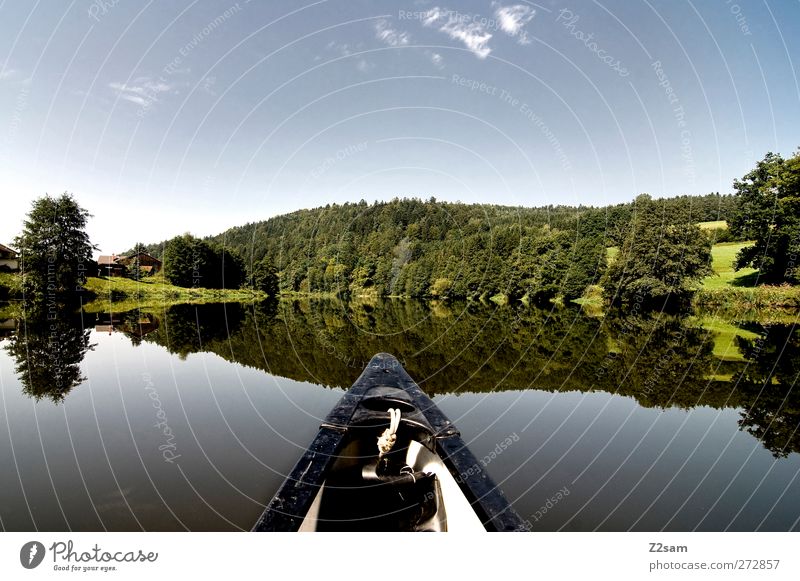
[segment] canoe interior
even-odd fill
[[[437,532],[458,531],[477,532],[486,530],[443,462],[427,445],[432,441],[428,433],[401,423],[397,443],[392,453],[396,461],[416,472],[429,476],[401,484],[381,482],[376,476],[376,440],[385,425],[355,429],[337,456],[310,509],[299,529],[301,532],[350,531],[400,532],[411,531]]]
[[[524,523],[469,450],[452,424],[410,377],[394,356],[382,353],[375,356],[353,386],[328,415],[316,436],[254,526],[254,531],[449,531],[464,530],[519,531],[527,530]],[[390,407],[402,411],[395,447],[382,459],[378,459],[377,438],[388,425]]]

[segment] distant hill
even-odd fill
[[[432,199],[425,201],[417,199],[396,199],[388,202],[335,204],[308,210],[302,210],[226,230],[209,238],[241,254],[249,264],[267,257],[279,271],[281,286],[286,292],[375,293],[381,295],[475,297],[501,293],[510,296],[540,294],[542,299],[564,293],[578,297],[586,286],[595,282],[605,263],[605,247],[618,245],[625,233],[631,214],[631,204],[596,207],[549,206],[533,208],[441,202]],[[703,222],[727,219],[736,202],[732,195],[713,194],[660,199],[670,222]],[[147,252],[161,258],[163,243],[144,245]]]

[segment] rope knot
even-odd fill
[[[384,431],[378,439],[379,458],[391,451],[396,441],[396,433],[399,426],[401,413],[399,409],[391,408],[388,410],[390,417],[390,426],[386,429]]]

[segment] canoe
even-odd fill
[[[373,357],[359,378],[326,417],[315,437],[253,527],[255,531],[523,531],[528,528],[466,445],[455,427],[413,380],[394,356],[380,352]]]

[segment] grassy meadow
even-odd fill
[[[752,287],[756,282],[755,269],[747,268],[735,271],[733,266],[736,256],[740,249],[752,244],[751,242],[728,242],[715,244],[712,248],[712,268],[715,274],[703,280],[703,289],[716,289],[730,287]]]
[[[178,303],[199,304],[217,302],[250,302],[267,299],[267,295],[262,292],[249,289],[214,289],[178,287],[166,282],[162,276],[157,275],[152,277],[146,277],[138,281],[122,277],[87,277],[85,288],[97,297],[85,306],[85,311],[92,312],[121,311],[145,307],[164,307]]]

